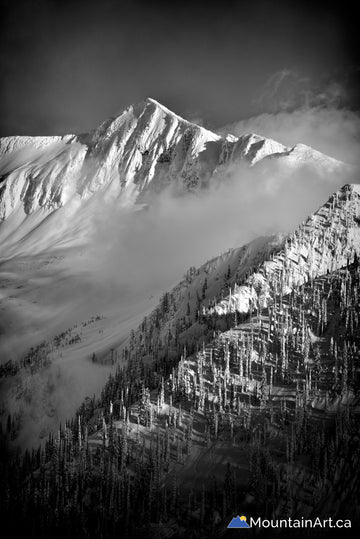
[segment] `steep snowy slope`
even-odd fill
[[[345,186],[329,198],[328,202],[302,224],[299,229],[289,236],[285,243],[285,249],[277,254],[272,260],[266,261],[239,287],[209,310],[209,314],[213,313],[224,314],[237,311],[245,314],[252,308],[256,309],[259,303],[266,306],[269,289],[273,286],[278,276],[281,275],[282,291],[283,295],[289,293],[293,287],[325,273],[329,271],[333,271],[345,265],[348,260],[352,260],[355,252],[359,254],[360,250],[360,189],[358,184]]]
[[[105,187],[111,189],[113,197],[120,194],[124,202],[134,201],[139,193],[144,190],[154,177],[156,171],[156,185],[160,186],[166,175],[166,183],[176,178],[190,184],[196,173],[198,155],[204,151],[207,143],[218,141],[219,136],[184,120],[149,98],[147,101],[130,107],[117,117],[106,121],[90,134],[65,137],[60,141],[60,137],[9,137],[1,141],[1,148],[5,161],[5,172],[2,177],[1,198],[1,219],[4,219],[20,206],[27,215],[41,208],[50,211],[64,205],[75,196],[85,199]],[[21,152],[26,150],[27,162],[23,162]],[[11,155],[15,159],[11,168]],[[58,143],[63,143],[63,147],[57,147]]]
[[[60,142],[69,142],[76,137],[74,135],[67,135],[63,136],[9,136],[0,138],[0,156],[4,156],[18,151],[25,148],[38,149],[44,149],[53,144]]]
[[[172,359],[177,356],[185,342],[188,349],[212,338],[214,333],[199,318],[205,306],[209,306],[216,298],[225,297],[229,290],[236,282],[244,280],[252,271],[258,265],[282,248],[284,239],[282,235],[268,237],[261,237],[239,248],[231,249],[217,257],[210,260],[199,268],[191,267],[186,273],[180,283],[171,290],[163,295],[157,308],[149,314],[135,333],[122,344],[122,352],[127,347],[131,350],[136,349],[142,353],[145,359],[151,358],[154,351],[163,348],[161,353]]]
[[[16,212],[23,217],[42,210],[42,218],[75,199],[87,200],[100,191],[112,198],[119,198],[119,204],[127,205],[133,203],[148,192],[158,192],[171,185],[180,190],[198,190],[217,171],[231,162],[244,160],[253,166],[270,156],[276,156],[296,167],[307,163],[326,170],[336,167],[343,167],[341,163],[301,145],[291,149],[275,141],[250,133],[237,138],[231,135],[224,138],[183,119],[151,98],[129,107],[119,115],[104,122],[96,129],[88,134],[59,137],[7,137],[0,140],[0,223]]]
[[[320,176],[325,176],[330,173],[351,171],[354,168],[350,165],[347,165],[316,150],[304,144],[299,143],[290,149],[277,154],[273,154],[268,157],[273,157],[275,156],[279,158],[279,166],[283,168],[285,173],[300,167],[309,167]]]
[[[287,236],[260,238],[241,248],[231,250],[205,264],[198,269],[190,268],[182,282],[163,296],[161,303],[134,335],[130,347],[140,350],[147,356],[150,350],[162,348],[162,354],[169,356],[179,354],[184,343],[194,349],[202,342],[206,342],[213,337],[215,330],[226,330],[230,319],[243,318],[251,311],[255,312],[259,307],[266,308],[273,294],[287,295],[296,287],[328,272],[332,272],[344,266],[354,258],[355,253],[360,254],[360,185],[345,185],[311,216],[293,233]]]

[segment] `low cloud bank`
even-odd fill
[[[346,183],[359,181],[358,171],[354,168],[321,173],[310,164],[294,169],[284,165],[281,159],[270,159],[252,168],[243,163],[234,163],[216,175],[205,189],[196,194],[192,193],[180,196],[170,189],[153,199],[147,208],[124,216],[112,202],[95,217],[96,224],[91,241],[92,259],[96,260],[97,270],[104,278],[104,282],[116,282],[118,286],[123,285],[140,293],[155,288],[167,288],[178,280],[190,265],[198,265],[228,249],[245,243],[260,235],[291,231],[328,199],[331,193]]]

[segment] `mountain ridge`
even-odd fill
[[[180,117],[151,97],[136,105],[131,105],[120,114],[104,121],[95,129],[87,134],[47,137],[3,137],[0,141],[0,223],[8,218],[13,212],[20,212],[23,217],[41,210],[48,214],[67,204],[75,197],[85,201],[98,192],[108,191],[124,205],[133,205],[148,192],[159,193],[170,185],[176,185],[185,190],[198,190],[207,184],[212,177],[231,163],[243,161],[253,166],[273,156],[294,167],[315,163],[319,170],[340,169],[346,165],[304,145],[298,145],[290,148],[271,139],[254,134],[245,134],[239,138],[232,135],[223,137]]]
[[[343,267],[360,254],[360,184],[345,184],[342,188],[332,194],[325,203],[296,229],[288,234],[259,238],[238,248],[231,249],[197,268],[191,268],[177,285],[165,293],[157,307],[146,317],[145,324],[140,325],[126,345],[149,357],[143,346],[148,335],[153,335],[149,349],[160,350],[169,357],[174,357],[174,343],[186,343],[187,349],[194,350],[213,337],[214,332],[228,330],[230,321],[243,319],[269,307],[274,293],[281,297],[291,294],[292,290],[324,275],[331,274]],[[167,345],[169,337],[172,344]]]
[[[294,286],[298,286],[317,276],[344,266],[348,260],[353,258],[356,251],[360,246],[360,231],[359,227],[360,213],[360,184],[345,184],[342,188],[330,196],[329,200],[312,215],[295,231],[287,237],[284,252],[276,256],[273,261],[265,261],[258,276],[257,283],[259,294],[255,293],[254,283],[249,280],[237,293],[231,294],[216,306],[209,310],[209,314],[215,311],[219,314],[223,314],[237,310],[241,312],[249,312],[252,302],[254,309],[261,296],[264,292],[263,300],[266,305],[266,286],[270,286],[273,273],[279,271],[285,273],[285,267],[288,274],[288,280],[283,282],[283,294],[289,293]],[[318,232],[321,231],[321,220],[329,232],[319,236]]]

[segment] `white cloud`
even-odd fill
[[[246,119],[224,127],[221,132],[229,132],[239,136],[245,133],[253,132],[263,136],[270,137],[288,146],[292,146],[298,143],[306,144],[330,156],[351,164],[359,164],[360,160],[359,148],[360,140],[360,118],[358,114],[352,111],[332,108],[304,108],[293,111],[282,111],[274,114],[266,113]]]

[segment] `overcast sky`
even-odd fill
[[[355,17],[350,2],[344,1],[336,8],[331,7],[331,2],[301,2],[260,0],[249,2],[221,0],[215,3],[198,1],[104,0],[30,0],[24,1],[2,0],[0,42],[1,93],[0,106],[0,134],[50,134],[87,131],[133,102],[151,96],[187,118],[201,121],[212,129],[250,116],[269,103],[264,99],[254,103],[274,73],[284,70],[293,70],[316,83],[325,73],[330,74],[359,64],[355,54],[355,32],[349,22]]]

